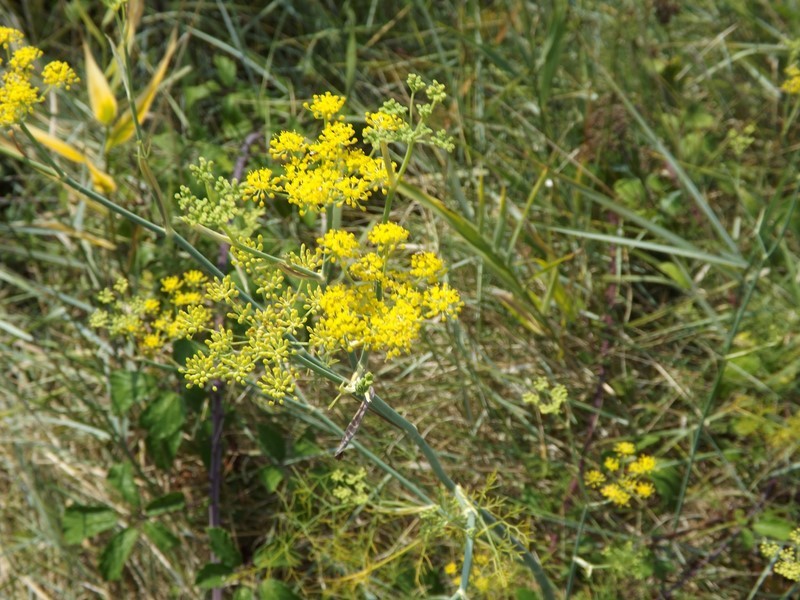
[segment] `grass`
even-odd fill
[[[551,1],[537,6],[510,0],[495,3],[307,2],[250,7],[231,3],[165,3],[146,9],[135,31],[127,74],[133,97],[148,84],[175,30],[177,49],[140,136],[111,151],[102,166],[118,182],[117,192],[86,196],[88,172],[65,161],[57,163],[74,178],[65,186],[4,146],[0,201],[0,484],[0,595],[11,598],[210,597],[448,598],[461,591],[478,598],[617,598],[621,589],[632,598],[791,598],[799,588],[758,551],[762,538],[785,544],[798,524],[798,325],[797,96],[780,91],[786,66],[796,62],[799,9],[792,3]],[[330,382],[304,371],[295,400],[269,408],[253,386],[224,387],[219,393],[186,392],[176,366],[183,352],[146,361],[131,345],[89,327],[98,292],[124,275],[134,291],[149,289],[157,279],[220,260],[218,244],[183,225],[169,199],[190,180],[188,166],[203,155],[227,178],[265,165],[265,141],[277,131],[311,126],[302,102],[324,90],[347,95],[346,116],[357,126],[388,97],[407,102],[406,75],[412,72],[446,83],[450,97],[431,119],[455,136],[455,152],[416,147],[392,211],[418,244],[441,255],[466,305],[459,319],[426,331],[410,355],[370,364],[378,396],[342,462],[331,455],[360,402]],[[119,40],[118,22],[100,5],[25,3],[5,5],[0,23],[16,26],[51,59],[68,60],[84,77],[80,41],[86,38],[102,67],[115,60],[107,39]],[[601,468],[622,440],[657,459],[654,498],[617,508],[583,482],[587,471]],[[103,140],[82,88],[44,107],[30,123],[56,132],[90,155],[102,156]],[[314,243],[320,223],[277,201],[259,224],[271,255]],[[540,377],[568,388],[568,402],[552,415],[523,400]],[[356,233],[380,220],[384,205],[378,200],[339,218]],[[158,198],[165,199],[176,236],[166,236]],[[349,380],[349,367],[339,363],[330,377]],[[41,160],[24,141],[28,159]]]

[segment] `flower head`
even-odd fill
[[[330,120],[331,117],[340,111],[346,99],[340,96],[332,95],[329,91],[324,94],[320,95],[315,94],[311,103],[307,102],[303,104],[304,108],[310,110],[316,119]]]

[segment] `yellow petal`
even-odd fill
[[[135,103],[137,120],[140,124],[146,117],[161,82],[166,74],[169,62],[177,46],[177,38],[175,33],[173,32],[165,54],[158,66],[148,86],[137,98]],[[113,126],[106,143],[106,151],[129,140],[135,132],[131,112],[127,110]]]
[[[104,126],[110,126],[117,115],[117,101],[103,72],[97,64],[88,46],[88,44],[84,43],[85,65],[89,99],[93,114],[96,120]]]

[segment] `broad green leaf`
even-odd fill
[[[167,553],[177,546],[180,542],[179,538],[172,533],[165,524],[155,521],[145,521],[142,525],[143,532],[162,552]]]
[[[111,373],[110,379],[112,410],[119,415],[125,414],[135,403],[139,403],[152,396],[156,390],[156,384],[154,378],[141,372],[133,371],[118,370]]]
[[[210,527],[206,530],[209,537],[209,541],[211,549],[220,562],[227,567],[234,568],[240,565],[242,561],[242,557],[239,551],[228,532],[223,529],[215,527]]]
[[[264,454],[280,461],[284,460],[286,451],[284,439],[279,429],[269,424],[259,424],[257,427],[257,439],[259,446]]]
[[[177,430],[171,436],[161,439],[157,439],[150,435],[145,438],[145,442],[148,454],[150,455],[157,467],[164,470],[169,469],[174,461],[183,438],[183,434],[182,430]]]
[[[62,520],[62,524],[65,542],[69,544],[76,544],[81,542],[85,539],[112,528],[118,523],[118,517],[114,510],[105,506],[96,506],[74,505],[66,509]]]
[[[164,56],[156,69],[151,81],[145,89],[137,98],[135,102],[135,109],[137,121],[141,123],[146,117],[154,100],[159,87],[167,72],[167,68],[174,52],[177,47],[177,38],[174,32],[168,42]],[[106,142],[106,152],[112,148],[128,141],[133,135],[135,129],[131,109],[123,113],[112,128]]]
[[[152,438],[158,440],[168,438],[181,429],[185,421],[185,410],[182,397],[172,392],[165,392],[149,405],[141,416],[140,423],[149,433]]]
[[[237,66],[235,62],[227,56],[220,54],[215,54],[211,60],[216,68],[217,77],[224,86],[232,87],[236,82],[237,74]]]
[[[139,506],[140,499],[137,487],[133,477],[133,467],[131,463],[127,462],[114,464],[109,470],[107,477],[109,483],[123,498],[127,502],[133,506]]]
[[[258,591],[260,600],[300,600],[300,597],[291,590],[287,585],[280,581],[275,579],[269,579],[262,582],[259,586]]]
[[[279,468],[272,466],[267,466],[260,470],[258,476],[260,481],[267,491],[271,493],[275,491],[280,483],[283,479],[283,473]]]
[[[793,522],[783,518],[767,514],[756,520],[752,528],[758,535],[766,537],[772,540],[783,541],[788,541],[791,533],[797,526]]]
[[[109,542],[103,551],[100,558],[99,568],[102,575],[107,581],[115,581],[120,579],[125,563],[128,559],[138,538],[139,534],[138,530],[131,528],[127,528],[114,536]]]
[[[145,514],[150,517],[166,513],[184,509],[186,504],[183,492],[172,492],[158,498],[149,503],[145,508]]]
[[[220,563],[207,563],[199,571],[195,579],[195,585],[204,590],[221,587],[224,587],[227,578],[233,574],[233,570],[229,567]]]
[[[244,587],[238,587],[235,591],[233,595],[232,600],[253,600],[254,597],[253,592],[250,588]]]
[[[83,45],[85,60],[86,81],[90,105],[93,115],[98,122],[106,127],[110,126],[116,117],[118,108],[116,98],[112,91],[108,81],[103,72],[96,62],[88,45],[85,41]]]

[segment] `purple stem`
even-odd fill
[[[221,523],[220,512],[220,499],[222,480],[222,464],[223,442],[224,412],[223,399],[224,381],[215,380],[210,394],[212,429],[209,474],[210,487],[209,492],[209,527],[219,527]],[[250,147],[262,136],[258,131],[248,135],[242,147],[233,172],[233,178],[240,180],[250,154]],[[227,270],[230,248],[228,244],[220,244],[216,265],[223,273]],[[222,600],[222,588],[213,588],[211,594],[212,600]],[[223,316],[218,314],[214,320],[218,330],[223,324]],[[211,562],[218,562],[218,558],[212,553]]]

